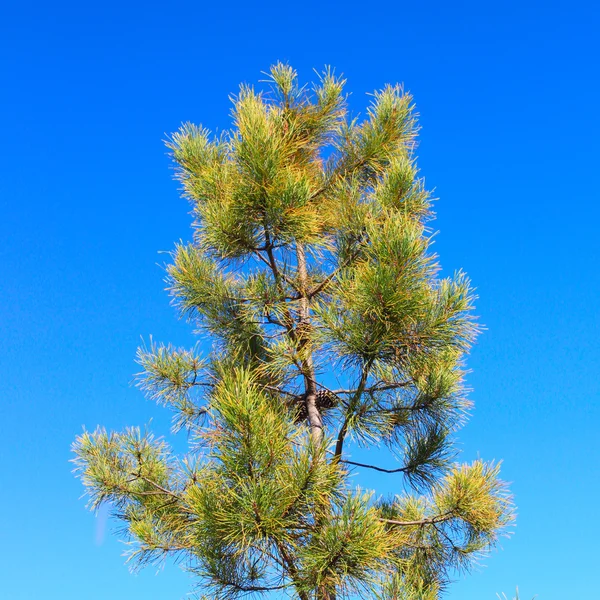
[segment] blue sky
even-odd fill
[[[190,237],[188,205],[180,199],[161,140],[187,119],[217,130],[229,126],[229,96],[242,81],[256,82],[275,60],[290,61],[305,80],[327,63],[348,77],[352,109],[363,111],[370,91],[400,81],[415,95],[422,126],[419,166],[438,197],[436,249],[447,272],[464,267],[479,290],[478,312],[487,329],[469,359],[474,415],[459,436],[464,458],[503,459],[503,477],[511,482],[519,513],[515,534],[474,573],[455,582],[446,597],[452,600],[492,600],[519,585],[524,600],[538,593],[540,600],[598,597],[596,554],[600,451],[596,442],[600,417],[599,334],[598,141],[600,137],[598,59],[599,8],[593,2],[357,2],[343,3],[76,3],[8,2],[0,10],[0,112],[2,120],[0,195],[0,595],[8,600],[80,600],[183,599],[191,580],[174,565],[130,575],[121,555],[123,547],[98,518],[85,511],[79,482],[71,475],[70,443],[83,426],[117,428],[149,422],[157,433],[168,433],[170,416],[146,401],[131,384],[135,350],[142,336],[191,346],[194,341],[186,324],[177,321],[164,290],[161,252]]]

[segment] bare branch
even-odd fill
[[[340,460],[339,462],[350,465],[355,466],[372,469],[380,472],[389,473],[394,473],[405,472],[409,470],[408,467],[403,467],[395,469],[387,469],[372,465],[346,460]]]

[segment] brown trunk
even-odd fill
[[[312,354],[310,351],[302,362],[302,366],[305,384],[305,398],[308,420],[314,445],[320,448],[323,438],[323,424],[321,415],[317,405],[317,388]],[[310,342],[310,308],[308,294],[308,277],[305,251],[303,246],[298,243],[296,247],[298,275],[301,298],[300,299],[300,320],[298,328],[299,349],[304,350]]]
[[[320,588],[317,590],[317,594],[316,596],[317,600],[336,600],[336,595],[334,590],[329,590],[325,588]]]

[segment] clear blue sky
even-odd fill
[[[388,82],[403,82],[415,97],[421,116],[420,167],[439,198],[436,247],[446,271],[464,267],[479,290],[478,312],[488,329],[469,358],[475,413],[460,436],[465,458],[504,459],[503,475],[511,484],[520,513],[515,533],[474,574],[455,582],[449,600],[492,600],[519,585],[525,599],[598,598],[597,567],[600,392],[598,187],[600,82],[598,76],[600,13],[595,2],[451,2],[293,3],[109,2],[9,2],[0,9],[0,110],[3,142],[0,151],[0,596],[9,600],[179,600],[191,586],[187,576],[171,565],[132,576],[123,562],[121,546],[84,507],[80,484],[71,475],[70,444],[83,425],[116,428],[152,421],[156,432],[168,433],[169,416],[149,403],[130,385],[140,335],[191,346],[190,328],[177,320],[164,292],[158,251],[170,250],[176,240],[190,238],[188,205],[180,199],[161,140],[187,119],[220,130],[228,126],[229,96],[241,81],[254,82],[276,60],[290,61],[306,80],[313,69],[329,63],[348,76],[352,108],[363,111],[368,93]]]

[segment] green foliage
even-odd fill
[[[432,218],[431,198],[419,176],[414,156],[417,127],[412,97],[396,85],[375,94],[363,123],[348,116],[343,80],[327,69],[312,90],[298,86],[295,70],[279,63],[271,69],[271,89],[261,93],[246,85],[233,100],[233,129],[217,139],[203,128],[186,123],[169,141],[179,179],[195,214],[193,243],[177,245],[167,268],[168,289],[177,308],[213,345],[209,354],[153,343],[139,350],[139,386],[147,396],[174,411],[174,429],[186,428],[191,444],[187,456],[174,457],[165,442],[132,428],[123,433],[85,432],[74,443],[77,470],[88,492],[91,508],[110,503],[131,541],[133,557],[142,564],[173,554],[181,556],[212,598],[228,599],[273,591],[304,600],[330,600],[356,595],[390,600],[436,600],[457,570],[466,569],[493,545],[512,520],[511,502],[496,466],[477,461],[471,465],[454,465],[453,437],[470,407],[463,384],[465,356],[479,331],[472,313],[474,293],[464,273],[441,279],[427,224]],[[350,469],[375,469],[397,479],[397,496],[385,500],[350,486]],[[357,445],[386,447],[397,464],[387,467],[355,462],[350,453]]]

